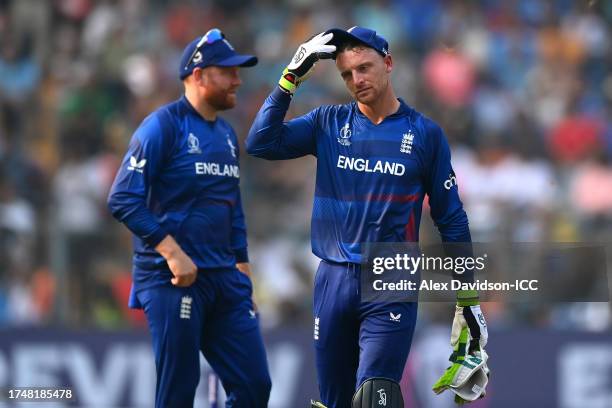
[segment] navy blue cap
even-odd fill
[[[252,55],[239,55],[220,30],[215,28],[210,30],[203,36],[195,39],[187,45],[183,52],[180,63],[179,72],[179,77],[182,80],[191,74],[196,67],[204,68],[210,66],[221,66],[230,67],[234,66],[249,67],[256,65],[258,61],[257,57]]]
[[[363,44],[368,47],[373,49],[383,56],[389,55],[389,49],[387,40],[382,37],[373,30],[363,27],[355,26],[345,31],[341,29],[335,28],[326,31],[326,33],[334,33],[333,39],[329,42],[339,48],[348,41],[356,41]],[[335,58],[337,52],[332,56]]]

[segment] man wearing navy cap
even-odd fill
[[[440,127],[396,97],[391,82],[393,63],[387,41],[373,30],[354,26],[348,30],[332,29],[318,35],[301,45],[280,78],[278,86],[266,99],[251,128],[247,140],[247,153],[270,160],[289,159],[312,154],[318,159],[311,229],[312,250],[321,260],[314,283],[314,338],[319,386],[322,402],[312,402],[313,407],[345,408],[404,407],[399,384],[409,352],[418,308],[416,302],[362,302],[360,280],[363,242],[417,242],[424,196],[428,195],[431,214],[444,241],[470,243],[471,239],[467,217],[459,198],[456,180],[451,164],[449,146]],[[343,105],[322,106],[285,123],[284,118],[296,88],[309,76],[317,60],[332,57],[354,102]],[[486,326],[475,291],[458,292],[458,301],[451,339],[453,345],[457,344],[461,330],[468,326],[473,340],[484,347],[487,337]],[[466,273],[462,280],[474,279]]]
[[[246,229],[239,188],[239,145],[235,132],[228,122],[217,116],[218,112],[235,107],[237,90],[240,85],[239,68],[257,64],[257,57],[237,54],[220,30],[213,29],[193,41],[184,49],[179,68],[179,78],[183,81],[185,92],[180,99],[160,108],[147,117],[134,133],[109,195],[108,204],[113,216],[126,225],[134,234],[133,280],[130,307],[144,309],[151,332],[157,372],[156,407],[192,407],[200,376],[199,353],[202,353],[221,380],[227,394],[227,407],[266,407],[271,387],[265,351],[253,302],[247,250]]]

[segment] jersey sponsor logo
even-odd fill
[[[401,143],[400,148],[400,152],[402,153],[411,154],[414,140],[414,135],[410,129],[408,132],[403,134]]]
[[[378,160],[372,164],[368,159],[348,157],[339,154],[337,165],[338,168],[351,170],[360,172],[371,173],[392,174],[390,175],[401,176],[405,174],[405,166],[400,163]]]
[[[239,178],[239,167],[236,165],[230,165],[226,164],[222,165],[218,163],[200,162],[195,162],[195,170],[196,174],[200,175],[204,175],[225,176],[230,177]]]
[[[188,136],[188,147],[189,145],[188,153],[191,154],[198,154],[202,153],[200,146],[199,140],[194,134],[190,132]]]
[[[180,319],[190,319],[191,315],[191,310],[193,299],[191,296],[184,296],[181,298],[180,313]]]
[[[457,180],[455,175],[454,172],[451,171],[451,172],[448,179],[444,181],[444,187],[446,190],[450,190],[453,186],[457,186]]]
[[[230,151],[233,157],[236,158],[236,148],[234,144],[232,142],[229,134],[226,134],[227,143],[230,149]]]
[[[401,316],[402,316],[401,313],[396,314],[398,315],[393,314],[393,312],[391,312],[389,313],[390,317],[390,320],[396,322],[400,322]]]
[[[128,171],[135,171],[143,174],[143,170],[147,160],[143,158],[143,159],[139,161],[133,156],[130,157],[130,162],[127,168]]]
[[[377,392],[379,396],[378,405],[381,406],[387,406],[387,396],[384,388],[380,388],[382,389],[378,389]]]
[[[314,327],[313,336],[314,340],[319,340],[319,324],[320,320],[319,317],[315,317],[314,322]]]
[[[348,123],[347,123],[340,129],[339,136],[337,139],[338,143],[339,143],[344,146],[350,146],[351,144],[351,139],[352,133]]]
[[[251,319],[255,319],[257,315],[255,311],[251,309],[249,311],[249,316]]]

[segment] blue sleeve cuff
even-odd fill
[[[234,254],[236,259],[236,263],[244,263],[249,262],[248,253],[247,247],[243,247],[245,248],[234,249]]]
[[[152,233],[144,237],[143,238],[146,243],[153,248],[155,248],[168,234],[166,230],[162,227],[161,226]]]
[[[291,101],[292,97],[293,96],[285,92],[279,87],[278,86],[271,92],[270,96],[277,104],[279,106],[284,106],[288,107]]]

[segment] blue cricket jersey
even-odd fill
[[[212,122],[204,120],[184,96],[178,100],[160,108],[145,119],[134,134],[109,194],[108,204],[113,216],[123,223],[134,233],[133,275],[135,290],[169,282],[171,275],[165,260],[154,248],[167,234],[171,235],[199,269],[235,267],[236,262],[248,262],[246,229],[239,188],[239,151],[237,138],[231,126],[221,117]]]
[[[289,159],[311,154],[317,157],[316,183],[311,228],[312,249],[314,254],[327,261],[360,263],[361,259],[361,242],[417,242],[424,196],[428,195],[432,215],[444,242],[471,242],[467,217],[459,198],[456,178],[451,165],[449,147],[443,132],[439,126],[400,100],[399,110],[376,125],[360,112],[355,102],[344,105],[321,106],[300,117],[284,123],[284,118],[292,97],[277,88],[269,95],[257,116],[247,137],[247,153],[270,160]]]

